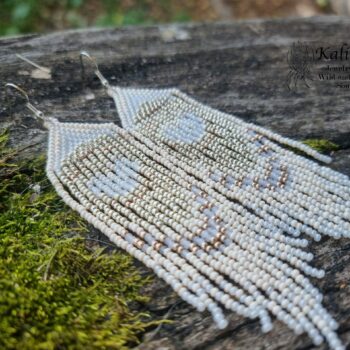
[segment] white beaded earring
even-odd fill
[[[42,117],[49,132],[47,174],[63,200],[119,246],[141,261],[169,284],[182,298],[200,311],[208,310],[219,328],[227,326],[224,310],[230,310],[246,317],[259,318],[264,333],[272,329],[271,315],[282,321],[297,334],[306,332],[316,345],[321,344],[325,338],[332,349],[344,349],[336,333],[337,323],[322,305],[322,296],[305,275],[322,278],[325,273],[308,265],[313,255],[306,251],[308,241],[300,235],[305,234],[317,240],[324,234],[336,237],[349,236],[349,181],[347,177],[320,166],[283,148],[278,144],[289,144],[321,160],[328,161],[325,157],[295,142],[200,104],[177,90],[124,89],[111,87],[101,73],[93,59],[96,74],[115,101],[125,130],[111,123],[103,124],[59,123],[56,119]],[[92,58],[83,52],[80,57]]]
[[[179,241],[181,249],[187,249],[199,259],[198,265],[189,259],[191,265],[199,269],[200,280],[212,285],[214,295],[208,293],[220,309],[231,308],[231,300],[241,303],[234,307],[236,312],[247,315],[242,308],[245,302],[260,310],[266,310],[284,322],[297,333],[306,331],[316,344],[320,344],[325,336],[331,348],[339,349],[343,348],[334,331],[336,323],[320,305],[322,296],[304,275],[320,278],[324,277],[324,271],[313,268],[307,263],[314,257],[305,250],[308,244],[307,235],[318,242],[324,235],[336,238],[350,237],[350,182],[348,177],[294,153],[290,148],[294,148],[319,161],[328,163],[332,160],[301,143],[281,136],[257,125],[246,123],[231,115],[217,111],[198,102],[176,89],[148,89],[112,87],[100,72],[95,60],[85,51],[79,57],[91,60],[94,64],[96,74],[114,101],[123,127],[131,133],[136,132],[151,152],[164,162],[169,159],[178,166],[173,170],[182,181],[188,178],[194,180],[186,196],[194,196],[205,224],[190,226],[189,241],[195,244],[189,247]],[[174,219],[180,224],[185,217],[197,217],[192,206],[180,206]],[[163,229],[168,225],[168,211],[159,223],[157,216],[152,219]],[[268,330],[271,326],[268,315],[261,316],[263,330]],[[176,201],[176,197],[167,199],[169,207]],[[182,237],[186,236],[181,227],[175,227]],[[237,288],[238,294],[232,294],[230,288]],[[225,324],[221,315],[219,327]],[[218,203],[222,203],[223,207],[218,208]]]

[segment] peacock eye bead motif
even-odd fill
[[[185,143],[186,144],[191,144],[199,142],[205,134],[205,124],[203,120],[199,117],[192,113],[184,113],[174,120],[166,122],[162,128],[161,133],[162,135],[172,141]]]

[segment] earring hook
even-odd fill
[[[82,68],[82,75],[86,74],[85,73],[85,71],[83,59],[84,57],[86,58],[93,64],[94,68],[94,72],[101,82],[104,87],[108,88],[110,87],[109,83],[105,77],[104,77],[100,71],[97,63],[95,58],[90,55],[87,51],[81,51],[80,54],[80,61]]]
[[[33,105],[30,102],[28,95],[25,90],[18,86],[12,83],[9,83],[5,84],[5,89],[12,88],[16,90],[21,93],[21,95],[25,98],[26,102],[25,106],[34,114],[36,120],[37,118],[43,120],[45,119],[43,112],[39,110]],[[7,94],[7,90],[6,90],[6,94]]]

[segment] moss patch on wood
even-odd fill
[[[304,144],[312,148],[318,152],[321,153],[329,154],[340,149],[340,147],[336,144],[326,139],[307,139],[300,141]],[[305,153],[300,150],[300,149],[292,147],[287,145],[283,145],[283,148],[285,148],[295,153],[295,154],[304,155],[305,157]]]
[[[138,342],[139,336],[151,324],[147,315],[130,311],[130,303],[147,301],[140,294],[140,288],[147,282],[134,267],[130,256],[116,251],[107,254],[98,246],[88,247],[84,235],[87,231],[87,227],[79,216],[63,204],[46,178],[44,170],[45,161],[43,156],[29,163],[13,164],[11,160],[15,153],[6,147],[7,133],[0,133],[0,176],[1,180],[0,193],[0,319],[0,349],[41,349],[125,349]]]
[[[307,139],[301,142],[316,150],[319,152],[328,152],[335,151],[339,149],[339,146],[336,144],[328,140],[324,139]]]

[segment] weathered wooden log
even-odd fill
[[[293,43],[299,40],[309,42],[342,43],[347,40],[350,27],[350,19],[338,17],[321,17],[312,19],[258,20],[233,23],[197,24],[69,31],[44,35],[32,35],[0,39],[0,81],[2,85],[8,82],[16,83],[27,90],[33,102],[47,115],[52,115],[63,121],[119,121],[112,99],[107,96],[90,68],[83,79],[80,74],[79,51],[85,49],[96,57],[102,71],[112,84],[137,87],[176,87],[206,103],[221,110],[232,113],[244,119],[270,128],[284,135],[298,139],[319,138],[333,141],[341,147],[334,153],[331,167],[350,175],[350,114],[349,89],[338,89],[325,83],[315,84],[310,88],[301,84],[295,92],[288,89],[287,78],[289,72],[287,53]],[[282,324],[275,320],[273,331],[262,335],[258,321],[247,320],[234,314],[229,315],[230,323],[226,330],[216,329],[209,315],[199,313],[180,300],[170,288],[157,278],[145,292],[152,298],[146,309],[156,318],[168,318],[175,321],[145,335],[140,349],[313,349],[311,342],[306,336],[296,336]],[[326,278],[315,283],[325,295],[324,304],[340,325],[339,334],[345,344],[350,344],[350,240],[323,239],[320,243],[310,245],[315,257],[313,264],[326,269]],[[12,104],[5,99],[5,89],[0,88],[0,127],[10,129],[11,146],[22,149],[19,156],[31,159],[46,148],[47,133],[24,107],[19,98]],[[17,58],[15,54],[20,54],[51,70],[51,76],[35,72],[33,67]],[[320,349],[328,348],[324,344]]]

